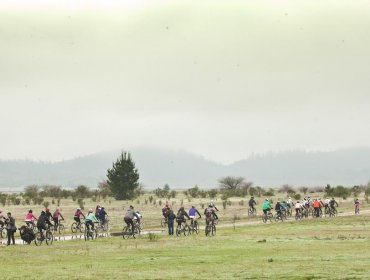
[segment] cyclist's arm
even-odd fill
[[[216,211],[219,211],[217,207],[215,205],[214,207]]]
[[[186,213],[184,213],[187,218],[190,219],[189,215],[185,212]]]
[[[62,214],[60,212],[59,214],[62,219],[63,221],[64,219],[64,218]]]
[[[196,211],[199,216],[200,219],[201,217],[201,215],[199,211],[197,209]]]

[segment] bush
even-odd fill
[[[43,206],[46,208],[48,208],[50,204],[49,201],[45,201],[44,203],[43,201]]]
[[[302,194],[298,193],[294,195],[293,194],[293,198],[296,200],[300,200],[301,199],[301,195]]]

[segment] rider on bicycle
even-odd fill
[[[191,224],[192,228],[194,225],[194,221],[196,221],[196,214],[200,215],[199,216],[199,218],[201,218],[201,214],[199,212],[195,207],[196,206],[192,206],[189,210],[188,214],[191,220]]]
[[[5,218],[2,213],[2,209],[0,209],[0,227],[4,227],[5,223],[4,224]]]
[[[55,228],[55,230],[58,225],[59,223],[59,215],[61,218],[61,220],[64,220],[64,217],[62,215],[59,207],[57,207],[53,214],[53,219]]]
[[[355,212],[358,208],[359,211],[360,206],[360,202],[358,198],[356,198],[354,203],[355,207]]]
[[[130,204],[129,208],[126,213],[124,217],[124,221],[129,229],[131,225],[132,232],[134,229],[134,225],[133,220],[136,216],[138,222],[140,222],[140,218],[138,214],[135,211],[133,206],[131,205]]]
[[[254,213],[256,210],[254,206],[255,205],[257,204],[254,198],[254,196],[251,196],[251,197],[248,203],[250,208],[253,210]]]
[[[79,228],[81,224],[81,220],[80,216],[84,216],[83,217],[85,220],[85,216],[81,210],[81,208],[77,208],[75,213],[74,215],[74,219],[77,223],[77,228]]]
[[[162,207],[162,214],[166,221],[167,221],[170,210],[170,208],[167,202],[165,206],[164,207],[163,209]]]
[[[89,225],[90,227],[91,225],[91,229],[94,230],[94,222],[99,222],[97,218],[95,216],[93,212],[93,210],[94,209],[90,208],[86,217],[85,218],[85,224],[87,229]]]
[[[214,211],[213,212],[213,216],[215,220],[218,220],[218,214],[217,216],[216,211],[219,211],[213,202],[210,203],[211,206]]]
[[[266,198],[264,202],[262,208],[263,208],[263,212],[266,216],[267,215],[267,211],[268,213],[272,208],[272,206],[270,202],[269,203],[269,199]]]
[[[102,227],[106,222],[106,216],[108,216],[107,212],[106,212],[104,207],[100,207],[102,208],[100,210],[97,218],[100,220]]]
[[[204,214],[206,217],[206,225],[209,226],[207,225],[211,222],[213,222],[215,215],[215,211],[211,202],[206,209],[205,208]]]
[[[334,197],[332,197],[329,203],[330,208],[334,210],[335,211],[336,211],[335,204],[337,208],[338,207],[339,207],[337,202],[336,201]]]
[[[302,210],[303,206],[300,202],[299,200],[298,200],[295,205],[295,207],[296,215],[300,213]]]
[[[50,220],[46,214],[46,212],[45,211],[41,211],[41,215],[39,217],[37,221],[37,228],[39,232],[41,232],[42,237],[43,235],[43,230],[47,230],[53,224],[50,221]]]
[[[27,225],[28,227],[31,223],[34,227],[35,226],[34,221],[35,219],[37,222],[37,218],[33,215],[33,211],[30,209],[26,215],[25,218],[25,222]]]
[[[278,217],[279,215],[281,218],[282,214],[282,206],[280,202],[281,201],[277,201],[277,202],[275,206],[275,210]]]
[[[185,207],[181,207],[178,211],[176,217],[177,217],[176,220],[178,224],[178,226],[181,226],[182,223],[185,222],[185,217],[189,219],[190,219],[189,215],[186,212],[184,208]]]

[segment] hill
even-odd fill
[[[294,152],[274,153],[251,157],[226,166],[183,151],[173,151],[160,149],[139,148],[130,150],[141,175],[141,182],[150,189],[167,183],[172,187],[187,187],[196,185],[212,187],[217,185],[217,180],[221,177],[229,175],[242,176],[260,186],[279,186],[284,184],[316,186],[329,183],[333,185],[340,184],[346,185],[363,184],[368,182],[370,178],[370,148],[360,148],[346,149],[329,152]],[[83,184],[94,187],[99,182],[105,179],[106,171],[119,155],[120,151],[110,151],[59,162],[37,162],[26,160],[0,161],[0,189],[16,189],[33,184],[52,184],[71,187]]]

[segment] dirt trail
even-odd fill
[[[246,221],[241,222],[239,221],[235,223],[235,227],[249,225],[260,224],[262,223],[261,216],[258,216],[252,220]],[[83,234],[78,234],[74,235],[55,236],[55,241],[57,242],[76,239],[79,238],[83,238]],[[149,233],[160,233],[166,231],[165,227],[160,229],[159,228],[155,228],[150,230],[144,231],[143,230],[142,235],[145,235]],[[351,212],[343,212],[338,213],[338,216],[341,217],[351,216],[355,216],[354,211],[349,211]],[[233,227],[234,225],[231,221],[230,223],[217,225],[218,228],[224,228]],[[122,234],[119,232],[112,232],[111,234],[110,232],[108,237],[116,236],[120,236]],[[16,244],[25,244],[22,239],[18,238],[15,241]],[[284,222],[295,222],[294,216],[290,218]],[[370,210],[363,210],[359,213],[364,214],[369,214]],[[5,239],[1,240],[0,239],[0,244],[6,245],[6,240]],[[321,218],[325,219],[329,219],[331,217],[324,217],[324,216]]]

